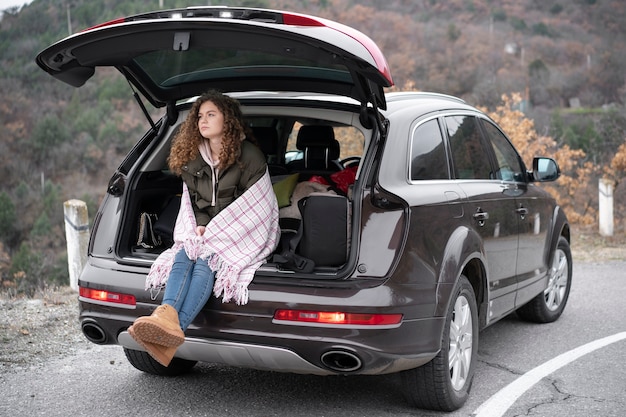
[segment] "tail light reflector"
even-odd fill
[[[79,287],[79,295],[82,297],[97,301],[106,302],[136,306],[136,300],[135,296],[127,294],[120,293],[103,290],[99,290],[83,287]]]
[[[370,314],[337,312],[315,311],[295,310],[275,310],[274,320],[284,321],[325,324],[344,325],[379,326],[391,326],[400,324],[402,320],[402,314]]]

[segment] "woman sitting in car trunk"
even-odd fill
[[[146,282],[146,288],[158,292],[164,287],[163,303],[149,316],[139,317],[127,331],[156,361],[168,367],[178,347],[184,342],[184,332],[201,310],[213,292],[225,302],[233,300],[240,305],[247,302],[247,288],[256,270],[275,249],[279,235],[277,202],[271,184],[264,155],[257,146],[245,139],[245,127],[239,104],[236,100],[215,91],[209,91],[198,98],[173,141],[168,161],[169,169],[183,179],[183,194],[174,232],[174,245],[159,256],[152,266]]]

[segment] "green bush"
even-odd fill
[[[63,143],[69,141],[70,137],[70,133],[65,124],[57,116],[52,114],[53,115],[47,115],[37,123],[33,131],[31,139],[31,143],[40,160],[46,158],[53,148],[57,147]]]
[[[27,243],[23,242],[17,252],[12,258],[12,262],[10,274],[16,284],[15,286],[18,293],[25,294],[32,297],[38,289],[42,288],[44,283],[42,277],[43,257],[39,254],[32,251]]]
[[[541,22],[540,23],[534,24],[532,27],[532,33],[539,36],[551,37],[553,36],[548,27],[545,23]]]
[[[36,220],[31,231],[31,238],[35,238],[48,235],[52,232],[52,226],[48,217],[48,216],[44,210]]]
[[[522,32],[526,30],[527,26],[524,20],[516,17],[510,17],[509,21],[512,27],[516,30]]]
[[[103,115],[101,115],[98,109],[92,108],[87,108],[76,115],[72,127],[75,137],[77,137],[82,134],[86,134],[92,138],[97,138],[101,122]]]
[[[493,11],[492,14],[494,21],[505,21],[507,20],[507,16],[506,12],[502,9],[497,9]]]
[[[15,206],[9,195],[3,191],[0,194],[0,236],[2,241],[6,244],[12,239],[15,233],[15,225],[17,218]]]
[[[106,77],[98,87],[98,102],[107,102],[113,99],[127,100],[131,98],[131,92],[127,81],[122,76],[117,76],[113,77]]]
[[[561,13],[563,10],[563,6],[562,6],[559,4],[554,4],[550,9],[550,13],[555,15]]]
[[[52,265],[48,268],[47,274],[47,281],[48,285],[57,286],[67,286],[70,284],[69,280],[68,263],[67,254],[65,253],[57,259],[56,263]]]
[[[63,216],[63,212],[62,189],[61,185],[56,184],[50,181],[46,181],[44,187],[44,194],[42,207],[42,211],[48,215],[53,223],[57,224],[62,222]]]

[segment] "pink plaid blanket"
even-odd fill
[[[164,288],[170,273],[175,254],[181,249],[185,250],[190,259],[208,259],[210,269],[217,271],[213,291],[216,297],[222,296],[224,302],[234,301],[238,304],[246,304],[248,300],[248,285],[252,280],[257,269],[276,248],[281,233],[278,224],[279,210],[268,171],[256,183],[210,221],[203,236],[195,236],[196,223],[187,187],[184,183],[181,204],[174,230],[174,245],[159,255],[153,264],[146,280],[145,288],[152,291]]]

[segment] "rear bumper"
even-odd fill
[[[178,350],[176,356],[184,359],[275,371],[323,375],[348,373],[355,374],[379,374],[392,373],[421,366],[431,360],[439,352],[444,318],[432,317],[434,294],[433,288],[410,286],[391,288],[386,285],[376,287],[339,289],[335,288],[287,287],[271,284],[253,284],[250,289],[250,302],[242,306],[222,302],[212,297],[186,332],[186,341]],[[144,275],[139,272],[132,273],[100,267],[87,266],[81,277],[81,286],[101,287],[137,295],[137,304],[131,308],[79,298],[81,329],[90,341],[100,344],[119,344],[130,349],[141,350],[140,346],[125,331],[137,317],[150,314],[160,300],[151,301],[143,289]],[[403,314],[403,321],[397,326],[382,328],[342,325],[328,326],[293,323],[281,323],[273,321],[273,312],[280,308],[331,311],[342,311]],[[405,297],[390,297],[401,291]]]
[[[193,338],[186,338],[185,343],[177,349],[176,357],[189,360],[213,363],[219,363],[243,367],[265,370],[283,370],[295,373],[323,375],[331,374],[330,371],[315,366],[288,349],[216,340],[209,340]],[[123,331],[118,337],[119,344],[126,348],[136,350],[145,350],[131,338],[127,331]]]
[[[187,336],[184,344],[177,349],[176,357],[190,360],[281,372],[322,375],[341,374],[357,374],[372,375],[392,373],[421,366],[431,360],[440,348],[433,338],[423,337],[428,335],[439,334],[444,319],[430,319],[407,322],[394,329],[362,330],[358,329],[319,329],[314,336],[302,335],[304,329],[298,326],[276,326],[273,332],[257,332],[253,335],[244,329],[234,334],[232,329],[226,333],[212,331],[210,337],[199,337],[198,333],[207,329],[195,328]],[[126,348],[137,350],[143,350],[130,336],[126,329],[132,322],[111,315],[107,318],[81,311],[81,326],[86,337],[96,344],[119,344]],[[340,338],[338,333],[345,333],[361,334],[351,338]]]
[[[323,340],[309,341],[308,349],[303,352],[294,350],[290,347],[249,343],[238,341],[186,337],[185,343],[177,349],[176,357],[188,360],[229,365],[269,371],[321,375],[353,374],[368,375],[376,375],[393,373],[421,366],[428,362],[436,355],[437,351],[422,352],[409,355],[399,355],[375,349],[370,346],[355,346],[348,343],[327,342]],[[118,343],[127,349],[144,350],[130,336],[126,330],[118,335]],[[311,359],[312,351],[318,352],[315,358]],[[273,342],[278,342],[275,336]]]

